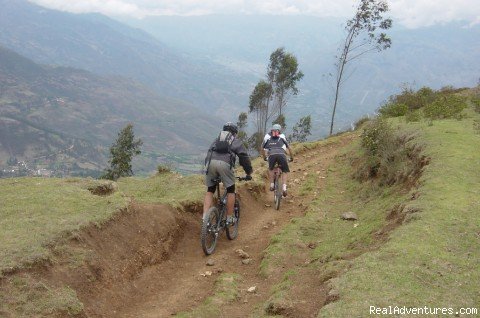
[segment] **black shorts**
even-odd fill
[[[271,154],[273,155],[269,155],[268,160],[269,166],[269,170],[273,170],[275,166],[276,162],[279,165],[282,171],[282,172],[286,173],[290,172],[288,164],[287,157],[285,154]]]

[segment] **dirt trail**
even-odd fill
[[[268,246],[271,236],[276,233],[294,217],[303,215],[311,197],[299,197],[298,192],[306,173],[316,173],[326,169],[339,149],[351,140],[351,136],[347,136],[334,143],[309,150],[296,156],[296,161],[292,164],[289,185],[289,195],[282,203],[280,212],[271,207],[273,199],[271,194],[268,190],[257,199],[244,187],[240,191],[242,206],[242,214],[238,239],[229,242],[224,233],[219,240],[215,253],[207,258],[203,253],[199,242],[200,215],[192,215],[188,217],[183,228],[184,234],[167,260],[157,265],[145,268],[132,282],[128,292],[129,296],[123,301],[123,306],[101,313],[108,317],[168,317],[179,312],[187,311],[200,305],[208,296],[212,295],[215,281],[220,273],[236,273],[242,276],[240,284],[241,296],[239,300],[231,304],[223,305],[222,312],[229,317],[248,317],[258,304],[265,302],[273,285],[278,282],[278,278],[266,279],[259,275],[259,269],[264,249]],[[241,258],[236,254],[236,249],[244,249],[254,261],[248,265],[241,264]],[[250,294],[245,291],[252,286],[257,286],[256,294]],[[207,259],[214,259],[214,266],[206,266]],[[212,276],[201,276],[207,271],[212,271]]]

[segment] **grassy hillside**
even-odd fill
[[[480,302],[480,294],[477,283],[480,279],[480,251],[478,247],[480,236],[480,222],[478,216],[480,205],[478,199],[480,180],[478,172],[480,168],[480,159],[477,152],[480,147],[480,136],[474,132],[473,125],[474,120],[480,117],[469,112],[469,118],[461,121],[453,120],[436,121],[432,126],[424,123],[414,124],[414,128],[422,132],[419,141],[427,144],[425,151],[432,159],[423,176],[417,200],[407,202],[407,207],[416,212],[409,215],[402,225],[392,233],[389,241],[379,249],[363,255],[353,261],[348,272],[332,282],[340,295],[340,300],[326,306],[321,312],[321,317],[342,316],[347,313],[356,312],[361,316],[368,316],[370,306],[381,307],[396,306],[442,308],[452,308],[456,311],[463,307],[477,307]]]

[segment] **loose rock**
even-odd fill
[[[250,258],[249,254],[244,251],[241,249],[237,249],[236,252],[241,258],[246,259]]]
[[[249,288],[248,287],[247,292],[251,293],[255,293],[257,291],[257,287],[255,286],[253,286]]]
[[[242,262],[242,264],[247,265],[249,265],[253,260],[250,258],[246,258],[248,259],[243,259]]]
[[[358,219],[357,215],[353,212],[346,212],[342,214],[341,217],[344,220],[348,220],[353,221],[358,220]]]
[[[215,261],[213,259],[209,259],[208,261],[207,259],[206,265],[209,266],[214,266],[215,265]]]

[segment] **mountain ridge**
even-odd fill
[[[80,153],[72,153],[72,159],[91,158],[96,164],[97,170],[106,164],[106,149],[113,141],[118,131],[128,123],[133,123],[136,135],[145,141],[144,151],[150,158],[143,157],[143,169],[153,170],[159,162],[157,157],[167,153],[188,154],[198,154],[210,141],[210,131],[218,128],[222,122],[214,117],[199,113],[197,109],[181,101],[158,96],[155,92],[141,84],[128,79],[117,77],[100,77],[84,70],[62,67],[42,66],[9,50],[0,47],[0,116],[2,123],[2,132],[0,157],[4,163],[11,157],[24,160],[54,152],[61,148],[67,148],[72,144],[82,145]],[[191,133],[191,126],[196,127],[195,134]],[[187,122],[183,120],[184,116],[191,118]]]
[[[200,65],[171,49],[142,30],[133,28],[99,14],[75,14],[48,9],[23,0],[14,1],[0,0],[1,11],[0,16],[0,44],[21,54],[37,63],[67,66],[84,69],[99,75],[118,75],[132,78],[149,86],[159,94],[185,100],[201,108],[216,112],[218,105],[228,109],[241,102],[242,98],[237,92],[247,84],[239,78],[231,79],[225,69],[213,63]]]

